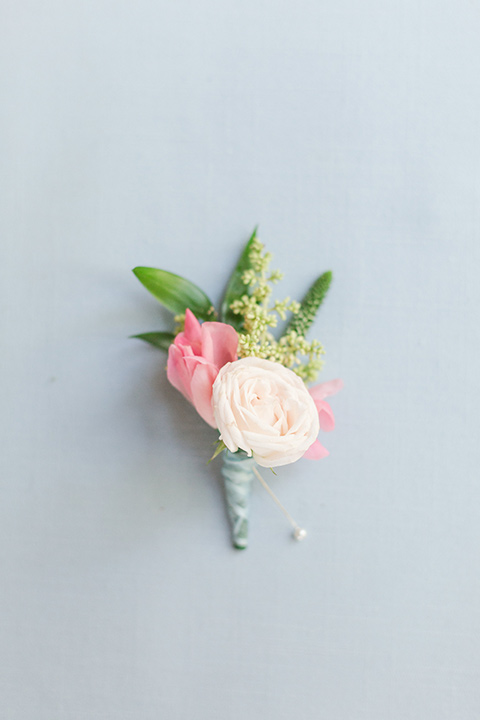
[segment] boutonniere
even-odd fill
[[[259,467],[273,469],[305,458],[319,460],[329,454],[318,438],[320,433],[334,430],[334,415],[326,398],[341,390],[342,381],[337,379],[308,387],[316,378],[323,365],[324,348],[319,341],[307,339],[307,334],[331,284],[332,274],[328,271],[316,279],[300,303],[290,299],[272,300],[273,288],[284,277],[280,271],[270,269],[272,257],[259,240],[254,230],[229,281],[225,295],[218,311],[204,292],[189,280],[164,270],[139,266],[133,271],[142,284],[175,316],[176,331],[147,332],[135,336],[168,353],[167,379],[193,406],[202,419],[219,433],[212,459],[223,455],[222,473],[234,548],[247,548],[249,503],[252,481],[256,477],[282,510],[293,527],[293,537],[300,541],[306,534],[284,508],[260,472]],[[276,330],[283,322],[283,330],[277,335]]]

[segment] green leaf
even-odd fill
[[[249,256],[252,244],[256,238],[258,225],[254,230],[242,253],[238,262],[229,280],[221,307],[221,320],[233,326],[237,331],[241,329],[242,322],[242,318],[232,312],[230,308],[231,304],[236,300],[245,295],[248,291],[242,279],[243,273],[250,268],[250,263]]]
[[[213,319],[215,311],[211,301],[203,291],[194,284],[182,277],[160,269],[144,267],[135,267],[133,272],[143,285],[168,309],[176,314],[183,314],[188,307],[198,319],[207,320]]]
[[[130,337],[143,340],[156,347],[168,353],[169,346],[173,341],[175,337],[174,333],[168,332],[147,332],[149,333],[137,334]]]
[[[227,448],[223,441],[222,440],[218,440],[216,444],[216,448],[213,455],[207,463],[207,465],[211,462],[222,452],[227,449]]]
[[[300,335],[305,336],[307,332],[314,320],[317,312],[323,302],[332,281],[332,271],[327,271],[318,278],[309,289],[302,302],[299,313],[294,316],[288,325],[287,332],[294,331]]]

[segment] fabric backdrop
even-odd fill
[[[1,720],[291,720],[473,720],[480,717],[479,407],[480,55],[480,8],[469,0],[363,0],[244,0],[240,3],[211,0],[84,0],[4,0],[1,6],[1,351],[0,608]],[[288,525],[259,484],[254,490],[250,548],[243,554],[231,550],[218,464],[206,466],[215,434],[165,381],[165,355],[127,336],[168,326],[169,317],[129,272],[136,264],[161,267],[187,275],[218,301],[241,248],[257,222],[260,236],[287,275],[278,292],[299,298],[318,273],[332,268],[335,279],[314,331],[327,350],[324,380],[342,376],[346,389],[332,400],[338,428],[323,440],[332,454],[317,464],[305,461],[280,469],[271,486],[310,535],[301,545],[291,541]]]

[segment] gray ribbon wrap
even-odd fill
[[[226,450],[223,454],[223,466],[221,471],[224,481],[227,509],[231,526],[233,546],[238,549],[245,549],[248,545],[248,534],[249,502],[253,477],[253,468],[255,464],[255,460],[244,452],[240,450],[235,453]]]

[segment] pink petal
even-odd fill
[[[171,344],[169,348],[167,366],[167,377],[170,383],[186,397],[191,402],[190,381],[191,376],[185,363],[182,351],[178,347],[173,344]]]
[[[333,430],[335,426],[335,421],[333,412],[330,406],[326,401],[322,400],[316,400],[315,403],[318,412],[320,425],[321,430],[325,432],[329,432]]]
[[[322,400],[326,397],[333,395],[340,391],[344,385],[342,379],[336,379],[331,381],[319,384],[309,389],[310,394],[315,401]]]
[[[303,458],[316,460],[321,459],[329,455],[329,451],[317,440],[307,449],[308,450],[304,453]]]
[[[202,355],[219,369],[229,362],[232,362],[237,359],[238,339],[237,333],[233,327],[225,323],[215,322],[204,322],[201,327],[202,335]]]
[[[186,338],[185,333],[181,332],[175,337],[174,342],[175,346],[181,349],[183,355],[193,355],[195,354],[190,342],[189,339]]]
[[[214,348],[212,336],[208,333],[208,329],[203,329],[207,323],[202,323],[202,329],[201,348],[200,353],[202,357],[206,359],[209,363],[214,364]]]
[[[193,352],[196,354],[200,354],[201,342],[201,326],[198,320],[189,308],[187,308],[185,314],[184,337],[193,348]]]
[[[195,408],[202,418],[210,425],[215,428],[216,424],[214,417],[212,402],[212,387],[218,372],[214,366],[207,362],[197,364],[192,376],[191,385],[192,401]]]

